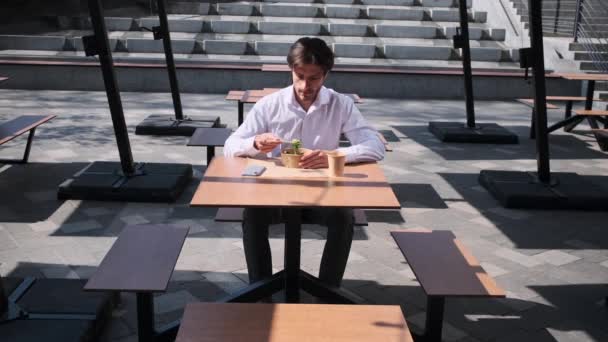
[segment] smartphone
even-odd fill
[[[249,165],[243,170],[242,175],[243,176],[260,176],[266,169],[266,167],[259,165]]]

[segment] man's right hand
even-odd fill
[[[271,133],[265,133],[260,135],[255,136],[254,141],[254,147],[258,150],[264,153],[270,152],[275,148],[281,143],[281,139]]]

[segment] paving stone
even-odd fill
[[[575,261],[580,259],[579,257],[562,252],[558,250],[553,250],[545,252],[536,255],[533,257],[543,262],[558,266],[564,265]]]
[[[187,291],[183,290],[181,291],[175,292],[159,295],[154,297],[154,310],[155,314],[162,314],[181,309],[188,303],[198,301],[197,298]]]
[[[503,248],[497,250],[495,254],[500,257],[504,258],[522,265],[528,267],[534,267],[542,264],[542,261],[536,259],[509,249]]]

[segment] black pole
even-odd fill
[[[544,64],[542,18],[542,0],[529,0],[530,36],[532,56],[531,64],[533,71],[533,76],[532,81],[535,93],[534,100],[535,98],[536,132],[538,178],[540,182],[547,184],[551,182],[549,153],[547,123],[546,98],[545,69]]]
[[[8,296],[5,292],[4,288],[4,284],[2,276],[0,274],[0,316],[1,318],[8,309]]]
[[[462,49],[462,60],[463,64],[465,96],[467,116],[467,126],[470,128],[476,128],[475,119],[474,98],[472,81],[471,58],[469,36],[467,2],[466,0],[460,0],[459,3],[460,25],[460,33],[458,39],[460,42],[460,46]]]
[[[160,26],[163,42],[164,49],[172,96],[175,113],[175,119],[178,121],[184,120],[178,84],[174,59],[172,49],[170,34],[165,3],[165,0],[158,0],[157,2],[159,13]]]
[[[89,9],[97,47],[107,96],[108,100],[121,163],[123,173],[127,176],[133,175],[135,171],[134,163],[131,151],[128,134],[119,91],[115,73],[113,67],[113,61],[110,49],[100,0],[89,0]]]

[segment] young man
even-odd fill
[[[255,156],[262,153],[276,158],[282,149],[290,146],[281,146],[281,141],[302,140],[302,147],[312,150],[301,158],[300,168],[328,168],[328,157],[323,151],[336,149],[346,154],[346,163],[381,160],[384,156],[384,147],[376,132],[364,119],[351,99],[323,86],[334,63],[333,53],[322,39],[305,37],[294,42],[286,59],[292,72],[293,85],[265,97],[256,103],[247,116],[243,124],[225,141],[224,156]],[[344,273],[353,237],[353,218],[352,209],[311,209],[303,211],[304,220],[326,225],[328,229],[327,239],[321,262],[319,279],[329,285],[339,287]],[[243,224],[243,240],[250,282],[254,282],[272,275],[272,267],[268,228],[270,224],[281,223],[281,209],[263,208],[245,209]],[[338,148],[341,133],[345,134],[352,146],[344,148]]]

